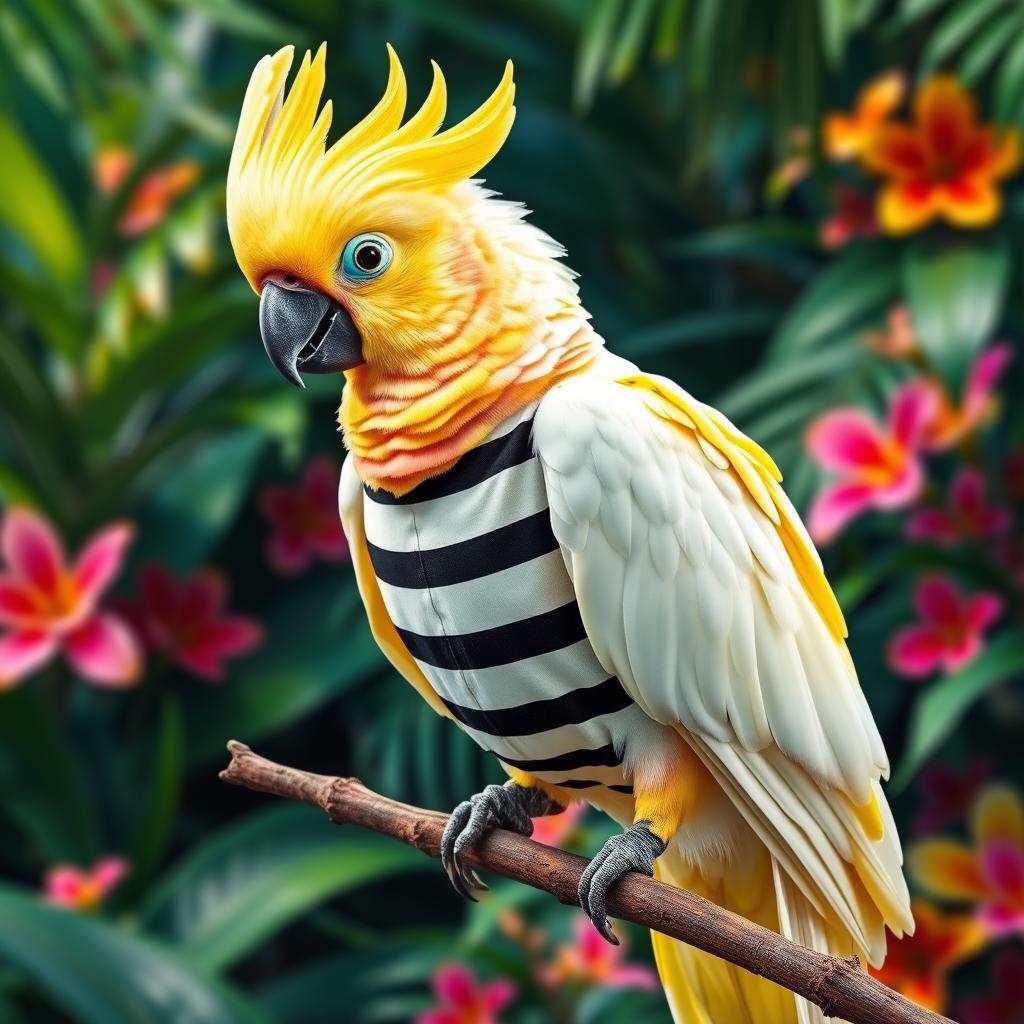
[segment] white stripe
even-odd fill
[[[417,662],[437,692],[444,698],[458,704],[479,710],[489,710],[515,707],[538,700],[553,698],[575,689],[597,685],[608,678],[609,674],[599,663],[588,640],[584,639],[562,649],[510,664],[481,669],[444,669],[422,662]]]
[[[480,578],[448,586],[419,589],[400,588],[378,580],[385,606],[396,626],[422,635],[437,636],[475,632],[504,625],[560,608],[574,599],[575,592],[564,566],[561,552],[557,550],[534,559]],[[501,596],[500,600],[493,599],[497,591]]]
[[[632,704],[619,711],[598,716],[580,724],[563,726],[543,732],[524,736],[495,736],[463,726],[464,730],[481,746],[495,753],[500,759],[533,760],[551,757],[584,748],[596,748],[612,742],[618,752],[624,749],[631,730],[641,725],[637,716],[646,717],[638,705]],[[600,772],[598,768],[582,768],[543,774],[552,776],[584,778],[594,777],[591,772]],[[621,766],[610,771],[618,773],[617,777],[601,776],[604,781],[622,782],[624,770]]]
[[[413,505],[384,505],[368,499],[364,500],[365,533],[370,543],[387,550],[401,552],[432,549],[469,539],[511,524],[547,508],[547,497],[542,473],[534,457],[527,462],[508,468],[469,489]]]

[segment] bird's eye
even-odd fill
[[[382,236],[374,234],[361,234],[350,240],[345,247],[342,255],[341,268],[343,276],[352,281],[365,281],[376,277],[385,271],[392,261],[392,250],[390,244]]]

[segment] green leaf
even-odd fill
[[[144,1021],[179,1021],[191,1024],[270,1024],[266,1015],[225,985],[189,967],[168,950],[87,915],[60,910],[41,903],[35,894],[27,895],[9,887],[0,888],[0,958],[24,970],[42,994],[79,1024],[139,1024]]]
[[[1009,246],[1004,234],[993,234],[977,240],[936,242],[921,239],[907,249],[903,267],[903,278],[914,325],[923,350],[931,365],[953,394],[959,394],[968,371],[976,355],[998,327],[1006,298],[1011,263]]]
[[[183,717],[179,701],[175,696],[166,696],[162,706],[159,728],[154,749],[145,749],[144,763],[148,766],[148,779],[142,790],[135,822],[135,829],[131,857],[132,871],[128,881],[131,892],[141,891],[159,865],[173,832],[181,795],[185,742]]]
[[[931,35],[922,57],[923,68],[925,72],[934,72],[962,45],[980,31],[980,27],[996,10],[1006,5],[1006,0],[959,0]]]
[[[0,189],[0,219],[35,255],[41,264],[61,285],[72,286],[80,280],[85,267],[85,254],[78,228],[51,173],[14,122],[6,117],[0,116]]]
[[[167,875],[140,912],[144,925],[176,944],[188,961],[207,970],[222,970],[241,960],[281,929],[329,897],[367,886],[398,873],[431,868],[430,862],[420,851],[387,838],[332,826],[321,811],[304,805],[273,806],[217,833],[193,851]]]
[[[587,17],[580,43],[575,79],[574,93],[576,105],[584,109],[591,104],[600,81],[604,75],[616,29],[621,17],[622,0],[595,0],[587,10]]]
[[[815,277],[791,308],[790,312],[779,326],[770,345],[769,358],[772,363],[781,363],[824,343],[836,335],[864,327],[873,320],[880,321],[887,306],[897,298],[899,282],[895,269],[896,250],[885,242],[852,247]]]
[[[1020,12],[1011,9],[993,20],[984,31],[978,34],[965,49],[959,65],[959,77],[968,86],[976,85],[980,79],[984,77],[996,62],[1000,54],[1018,34],[1024,26]]]
[[[242,428],[202,441],[190,449],[184,464],[170,471],[163,467],[164,478],[156,486],[140,518],[139,541],[133,553],[133,561],[156,557],[173,565],[178,572],[184,572],[200,564],[235,519],[248,493],[253,473],[267,443],[267,435],[253,428]]]
[[[295,722],[387,665],[370,633],[362,603],[348,567],[328,570],[323,581],[295,591],[288,599],[278,602],[264,623],[268,640],[262,647],[231,669],[227,683],[217,688],[201,687],[187,693],[185,706],[190,764],[204,763],[222,756],[227,739],[238,737],[252,743]]]
[[[69,101],[62,77],[49,52],[30,24],[10,7],[6,7],[0,14],[0,37],[12,62],[27,82],[58,112],[68,112]]]
[[[914,704],[907,745],[902,762],[893,782],[893,789],[904,789],[925,761],[952,731],[974,703],[993,687],[1024,672],[1024,637],[1018,631],[1002,635],[994,641],[973,661],[963,669],[930,685]]]
[[[43,701],[37,679],[28,681],[17,689],[0,694],[0,795],[4,809],[28,836],[33,855],[41,861],[87,864],[101,852],[99,835],[92,798],[82,771],[72,758],[69,743],[57,726],[53,714]]]
[[[1020,35],[1014,42],[1000,68],[995,87],[995,116],[1000,123],[1020,122],[1024,113],[1024,35]]]
[[[722,339],[756,335],[768,335],[778,320],[779,310],[769,307],[749,306],[689,314],[624,336],[615,342],[614,350],[628,359],[637,359],[691,345],[714,342]]]
[[[618,40],[613,53],[608,73],[609,80],[613,83],[620,84],[631,74],[636,65],[642,45],[651,27],[655,12],[655,0],[633,0],[626,14],[624,23],[618,34]]]

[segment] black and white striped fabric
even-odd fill
[[[561,786],[583,790],[603,785],[617,792],[632,793],[621,759],[627,735],[646,718],[617,680],[601,667],[586,636],[571,581],[552,531],[541,467],[532,450],[532,405],[504,422],[446,473],[427,481],[402,498],[364,488],[365,529],[370,555],[388,612],[406,646],[449,709],[479,744],[506,763]]]

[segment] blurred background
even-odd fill
[[[850,624],[854,656],[895,765],[889,790],[909,853],[918,936],[895,945],[881,977],[917,1000],[972,1024],[1018,1024],[1024,1017],[1024,805],[1020,788],[1024,715],[1024,427],[1019,350],[1024,324],[1024,209],[1017,130],[1024,120],[1024,8],[1015,0],[594,0],[511,0],[485,5],[448,1],[8,0],[0,11],[0,889],[0,1022],[285,1022],[669,1022],[643,933],[616,950],[600,941],[580,914],[526,888],[501,882],[475,907],[457,899],[436,862],[374,835],[329,827],[319,814],[218,783],[230,736],[286,764],[350,775],[393,797],[445,810],[501,773],[386,666],[366,627],[336,517],[338,381],[314,377],[305,393],[283,386],[261,350],[255,298],[236,269],[224,229],[224,173],[241,95],[256,59],[286,43],[329,45],[328,86],[339,129],[357,121],[378,98],[386,77],[385,40],[402,54],[413,100],[427,90],[430,57],[446,69],[453,116],[471,111],[493,87],[508,56],[516,63],[518,117],[511,138],[485,177],[566,245],[586,303],[612,349],[720,407],[775,456],[816,537]],[[611,828],[593,812],[540,821],[537,838],[592,855]]]

